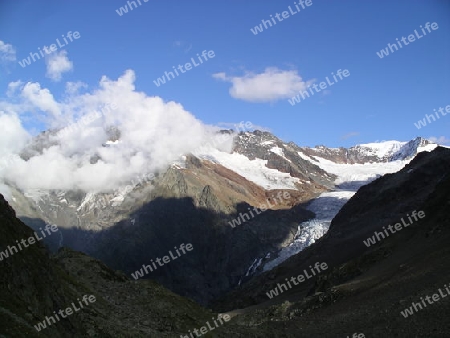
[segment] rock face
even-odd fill
[[[233,150],[238,153],[243,154],[251,160],[257,159],[267,160],[267,167],[285,173],[289,173],[291,177],[296,177],[303,181],[307,181],[311,180],[316,187],[331,188],[333,184],[334,175],[328,173],[318,167],[310,161],[303,158],[299,153],[303,150],[292,142],[286,144],[268,132],[256,131],[252,133],[244,133],[238,136]],[[302,186],[298,188],[304,189]]]

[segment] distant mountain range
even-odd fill
[[[129,274],[139,269],[151,259],[182,243],[192,243],[197,250],[183,263],[175,263],[168,269],[148,275],[179,294],[189,296],[204,305],[246,281],[254,275],[271,268],[313,243],[326,233],[332,218],[359,187],[384,174],[398,171],[419,152],[434,149],[437,145],[421,138],[406,142],[392,141],[360,145],[350,148],[300,147],[293,143],[285,143],[269,132],[254,131],[236,134],[233,151],[229,153],[212,148],[205,148],[185,156],[171,165],[166,171],[152,174],[150,179],[137,178],[126,187],[107,193],[76,191],[21,191],[13,186],[11,204],[21,220],[36,230],[46,224],[56,224],[62,230],[47,243],[53,250],[65,246],[87,253]],[[22,156],[28,159],[50,147],[50,132],[37,137],[34,144],[24,151]],[[249,208],[269,204],[271,210],[251,218]],[[110,130],[111,142],[104,146],[113,147],[120,143],[120,130]],[[275,200],[279,192],[289,192],[289,199]],[[208,286],[199,290],[198,283]],[[226,277],[220,276],[225,271]]]

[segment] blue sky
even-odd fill
[[[284,140],[307,146],[322,144],[333,147],[395,139],[405,141],[419,136],[440,138],[441,143],[449,143],[450,113],[418,130],[413,124],[436,109],[450,105],[450,3],[446,1],[312,1],[312,5],[255,35],[249,30],[277,13],[296,8],[293,1],[244,1],[240,0],[218,1],[182,1],[140,0],[141,5],[119,16],[116,10],[129,4],[122,0],[100,1],[22,1],[3,1],[0,5],[0,55],[0,97],[7,101],[8,84],[17,81],[38,83],[51,92],[57,101],[63,98],[67,82],[81,81],[94,89],[104,75],[115,81],[129,69],[134,70],[136,91],[182,104],[184,108],[206,124],[235,123],[247,121],[266,128]],[[48,46],[70,31],[78,31],[81,36],[56,52],[65,51],[60,63],[55,62],[53,72],[49,75],[49,65],[43,58],[23,68],[17,63],[44,46]],[[350,76],[293,106],[288,101],[288,96],[303,85],[323,82],[339,69],[348,69]],[[158,87],[153,82],[175,66],[186,63],[204,51],[214,51],[215,57]],[[437,24],[439,28],[381,59],[376,53],[397,39],[412,34],[428,22]],[[38,131],[46,128],[42,121],[25,114],[22,121],[29,130]],[[72,64],[64,71],[64,60]]]

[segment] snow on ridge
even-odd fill
[[[389,141],[373,142],[369,143],[365,143],[359,144],[359,146],[363,146],[375,148],[382,148],[391,147],[399,145],[402,146],[408,142],[403,141],[391,140],[387,140]]]
[[[280,156],[280,157],[284,157],[284,154],[283,149],[279,148],[281,147],[276,146],[274,147],[273,147],[269,150],[272,152]]]
[[[358,145],[350,149],[358,149],[362,150],[366,149],[372,152],[371,156],[374,154],[381,159],[396,160],[402,159],[405,160],[416,155],[421,152],[426,151],[431,151],[435,149],[438,145],[428,140],[419,137],[415,139],[408,142],[396,141],[387,141],[376,143],[370,143]]]
[[[391,140],[393,141],[387,141],[376,143],[372,143],[362,144],[352,147],[354,149],[361,149],[364,153],[364,151],[369,152],[364,155],[375,155],[380,158],[385,158],[391,156],[401,149],[404,145],[409,142],[403,142],[397,141]]]
[[[397,161],[378,163],[350,164],[337,164],[331,161],[319,157],[313,156],[318,161],[317,165],[328,173],[335,174],[337,177],[335,184],[341,184],[347,182],[367,182],[376,178],[380,175],[397,172],[403,168],[409,161]]]
[[[172,161],[171,166],[172,167],[178,169],[186,169],[186,163],[187,157],[183,155],[179,159]]]
[[[357,163],[354,164],[336,163],[318,156],[311,156],[315,164],[327,172],[338,176],[334,184],[350,183],[355,182],[361,186],[364,182],[368,183],[378,177],[389,173],[393,173],[397,172],[410,162],[415,155],[420,152],[434,150],[438,145],[432,143],[417,147],[413,140],[409,142],[395,141],[387,141],[376,143],[370,143],[358,145],[352,148],[364,153],[364,151],[369,152],[363,155],[375,155],[382,159],[392,158],[394,160],[379,163],[375,162],[359,164]],[[299,153],[300,157],[308,159],[300,153]]]
[[[314,158],[304,154],[305,153],[303,153],[299,151],[299,152],[296,153],[303,159],[311,162],[312,161],[316,162],[318,161]]]
[[[208,160],[214,163],[217,163],[235,172],[250,181],[262,187],[267,190],[278,189],[296,189],[295,184],[300,182],[299,178],[291,177],[289,173],[283,173],[275,169],[266,168],[267,160],[257,159],[251,160],[244,155],[237,153],[233,153],[231,154],[214,149],[212,149],[206,154],[193,154],[202,159]]]
[[[277,146],[270,148],[270,150],[271,152],[276,154],[284,159],[289,162],[293,162],[285,156],[284,151],[283,149]]]
[[[440,145],[436,144],[432,143],[433,144],[428,144],[424,146],[418,147],[417,152],[417,153],[427,151],[432,151],[438,147]],[[450,148],[450,147],[446,147],[449,148]]]
[[[424,142],[425,140],[420,138],[416,138],[416,139],[411,141],[406,144],[391,157],[393,160],[402,159],[410,159],[417,155],[417,154],[421,152],[428,151],[428,152],[432,151],[438,147],[438,145],[434,143],[430,143]]]

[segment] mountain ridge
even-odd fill
[[[356,152],[360,151],[359,161],[364,163],[354,163],[364,173],[342,178],[341,171],[349,172],[350,163],[341,163],[345,152],[333,157],[339,170],[326,165],[326,160],[335,150],[331,149],[307,150],[292,143],[286,143],[267,132],[256,131],[236,133],[232,153],[210,148],[201,148],[173,163],[167,170],[148,175],[129,186],[106,193],[56,190],[23,192],[11,185],[13,196],[11,203],[22,220],[34,229],[46,224],[57,224],[60,229],[59,237],[53,238],[49,245],[54,251],[63,245],[89,254],[106,262],[114,268],[124,270],[128,273],[138,270],[151,257],[176,245],[193,241],[188,232],[202,234],[215,244],[223,241],[214,257],[229,269],[228,279],[219,281],[211,275],[205,280],[210,287],[199,292],[194,282],[195,278],[178,283],[173,282],[175,275],[184,275],[186,269],[198,277],[207,275],[202,269],[209,264],[207,258],[194,255],[199,262],[190,261],[189,266],[174,265],[175,272],[152,276],[172,290],[204,304],[268,269],[273,267],[312,244],[327,232],[332,218],[359,187],[383,174],[399,170],[416,153],[425,149],[430,143],[419,138],[405,143],[399,142],[398,150],[409,148],[401,154],[401,159],[391,162],[390,167],[385,167],[386,156],[367,154],[367,146],[348,150],[356,158]],[[258,207],[268,203],[274,209],[243,222],[236,228],[229,226],[251,207]],[[122,248],[115,242],[122,236],[128,236],[127,229],[138,231],[137,236]],[[155,240],[155,233],[163,239],[163,244],[152,250],[144,249]],[[280,192],[287,192],[290,198],[277,203],[269,203]],[[177,209],[184,210],[189,226],[180,228],[175,225],[184,219]],[[107,146],[113,148],[120,144],[120,130],[114,132],[114,142]],[[170,231],[184,231],[177,237],[180,244],[169,237]],[[155,210],[156,206],[174,211],[169,216]],[[325,203],[334,205],[333,210],[322,212]],[[195,247],[209,246],[202,240],[195,243]],[[39,144],[47,144],[44,138],[40,137]],[[225,247],[226,242],[239,244]],[[167,232],[158,230],[163,224]],[[202,267],[195,273],[195,266]],[[107,249],[114,248],[111,255]]]

